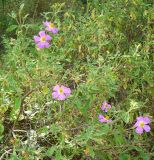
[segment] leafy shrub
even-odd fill
[[[70,8],[68,4],[62,3],[53,4],[50,10],[41,14],[42,18],[40,19],[38,11],[35,15],[37,19],[34,24],[31,17],[27,15],[25,6],[21,5],[19,11],[11,12],[9,16],[13,18],[12,24],[7,27],[6,32],[3,36],[3,43],[5,54],[1,55],[0,82],[1,87],[0,94],[0,113],[1,117],[0,126],[0,149],[1,159],[54,159],[58,160],[93,159],[103,160],[118,159],[122,160],[129,159],[153,159],[154,155],[153,149],[153,127],[150,123],[151,132],[138,135],[135,131],[134,125],[137,117],[141,116],[148,117],[152,120],[153,116],[152,102],[153,92],[153,63],[152,46],[153,42],[152,27],[152,1],[134,0],[133,1],[121,0],[114,1],[91,1],[87,3],[86,10],[82,10],[82,3],[80,9],[76,6],[77,2],[73,1]],[[59,29],[58,34],[52,35],[51,48],[38,49],[33,40],[33,36],[38,34],[39,30],[44,30],[43,22],[47,20],[53,22]],[[71,88],[71,96],[64,101],[54,100],[52,96],[53,88],[56,84],[63,85]],[[98,117],[100,113],[111,118],[112,123],[100,123]],[[100,110],[103,101],[107,101],[113,107],[106,113]]]

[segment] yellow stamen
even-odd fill
[[[108,120],[109,118],[109,116],[105,116],[105,119]]]
[[[46,37],[44,35],[42,38],[41,36],[41,41],[44,42],[46,41]]]
[[[63,89],[61,87],[59,90],[60,95],[61,94],[63,93]]]
[[[54,24],[52,23],[50,23],[49,28],[52,28],[50,29],[54,28]]]
[[[139,126],[140,124],[140,127],[143,127],[145,125],[144,122],[140,122]]]

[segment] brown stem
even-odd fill
[[[16,120],[15,121],[13,125],[13,131],[16,124],[19,119],[20,116],[24,109],[24,104],[23,106],[24,102],[24,101],[28,95],[29,96],[32,92],[34,92],[36,89],[37,88],[33,89],[26,93],[21,99],[20,109]]]

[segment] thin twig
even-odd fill
[[[39,0],[38,0],[35,7],[32,18],[33,18],[33,21],[36,13],[37,7],[38,9]]]
[[[33,89],[26,93],[21,99],[20,109],[16,120],[15,121],[13,125],[13,131],[16,124],[19,119],[20,115],[23,111],[24,109],[24,104],[23,106],[24,102],[24,101],[26,98],[28,96],[38,88],[34,88],[36,89]]]
[[[13,150],[11,149],[10,149],[6,151],[1,155],[0,160],[4,160],[3,159],[6,153],[7,154],[11,154],[9,153]]]
[[[27,97],[32,93],[37,90],[38,90],[44,86],[42,85],[39,86],[29,91],[24,95],[23,96],[21,99],[20,109],[16,120],[15,119],[12,129],[13,131],[16,124],[19,119],[20,115],[23,113],[24,107],[24,102],[26,98]]]
[[[22,132],[27,133],[27,131],[23,130],[13,130],[13,132]]]

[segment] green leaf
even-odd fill
[[[94,151],[92,147],[89,148],[89,153],[92,158],[96,157],[95,156],[95,155]]]
[[[0,143],[2,141],[4,136],[0,136]]]
[[[21,104],[21,98],[17,97],[16,99],[15,97],[15,103],[14,107],[15,109],[19,109]]]
[[[130,155],[122,153],[119,158],[119,160],[126,160],[130,159]]]
[[[104,125],[99,129],[100,130],[94,133],[94,137],[99,137],[106,134],[110,131],[110,129],[109,125]]]
[[[144,160],[150,160],[150,156],[147,154],[143,152],[140,153],[140,158],[142,158]]]
[[[46,153],[47,156],[50,157],[53,155],[57,148],[57,146],[53,146],[49,148]]]
[[[94,133],[94,129],[95,128],[92,127],[88,128],[78,136],[76,138],[77,141],[81,141],[85,143],[89,140],[92,139]]]
[[[86,116],[87,114],[87,110],[89,109],[91,102],[93,98],[91,98],[93,97],[89,98],[89,100],[84,103],[83,103],[79,100],[77,100],[76,104],[77,108],[81,111],[82,114]]]
[[[17,97],[16,99],[15,97],[14,104],[14,108],[13,106],[12,110],[10,114],[10,118],[13,120],[17,118],[17,115],[21,105],[21,98]]]
[[[2,5],[4,10],[5,2],[7,0],[2,0]]]
[[[43,137],[49,133],[49,127],[47,126],[45,126],[38,129],[38,134],[42,137]]]
[[[4,127],[2,123],[0,123],[0,136],[4,131]]]
[[[21,12],[22,11],[24,7],[24,3],[20,5],[19,12]]]
[[[115,133],[114,136],[114,138],[116,145],[120,145],[125,144],[127,143],[123,134],[121,134]]]
[[[56,160],[63,160],[63,158],[61,154],[61,150],[58,149],[56,152]]]
[[[128,123],[130,119],[130,116],[128,112],[124,113],[122,113],[121,117],[125,123]]]
[[[9,32],[11,32],[15,30],[18,26],[16,25],[12,25],[8,27],[6,31]]]

